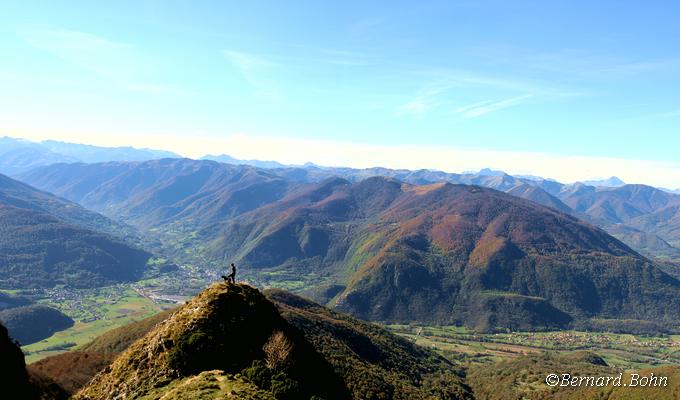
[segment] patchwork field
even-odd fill
[[[63,291],[58,294],[53,292],[51,297],[40,300],[40,303],[48,304],[60,310],[77,321],[71,328],[58,332],[50,337],[39,342],[21,347],[26,354],[26,362],[31,363],[48,356],[54,355],[77,347],[90,341],[96,337],[109,330],[152,315],[168,308],[171,304],[156,304],[145,292],[128,287],[117,286],[93,290],[81,291]]]
[[[524,355],[548,351],[552,353],[566,353],[581,350],[590,350],[601,356],[610,366],[627,370],[672,365],[680,365],[680,336],[676,335],[651,336],[597,332],[564,331],[556,332],[522,332],[487,334],[481,334],[462,327],[450,326],[440,327],[409,325],[390,325],[386,327],[393,332],[409,339],[420,345],[435,349],[450,360],[460,364],[479,364],[496,362]]]

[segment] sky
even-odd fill
[[[0,19],[0,135],[33,139],[52,139],[100,145],[127,145],[167,149],[189,157],[223,153],[239,158],[271,159],[283,162],[361,167],[432,168],[453,172],[490,167],[513,173],[547,176],[567,182],[616,175],[626,181],[680,189],[680,23],[680,3],[673,1],[362,1],[109,1],[8,1],[4,1]]]

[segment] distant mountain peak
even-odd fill
[[[615,176],[612,176],[606,179],[599,179],[583,181],[584,184],[592,186],[601,187],[618,187],[626,185],[624,181],[619,178]]]
[[[264,161],[251,159],[249,160],[238,159],[229,155],[225,154],[220,155],[206,155],[200,158],[200,160],[209,160],[227,164],[244,165],[248,165],[253,166],[259,168],[270,169],[282,168],[286,166],[276,161]]]
[[[476,172],[474,171],[467,171],[463,173],[475,174],[481,176],[502,176],[507,174],[503,171],[498,170],[494,170],[490,168],[483,168]]]
[[[557,182],[557,180],[550,178],[545,178],[540,176],[528,174],[524,174],[520,175],[513,175],[517,178],[518,178],[531,181],[539,182],[543,181],[552,182]]]
[[[48,140],[40,142],[34,142],[29,140],[7,137],[0,137],[0,173],[15,176],[35,168],[60,163],[75,163],[79,162],[92,163],[114,161],[142,161],[165,158],[177,158],[180,156],[170,151],[142,148],[136,148],[128,146],[122,147],[105,147]]]

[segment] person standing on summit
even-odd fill
[[[236,268],[234,263],[231,263],[231,272],[226,276],[222,276],[223,279],[228,283],[235,283]]]

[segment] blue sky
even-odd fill
[[[47,2],[7,1],[0,15],[0,133],[30,138],[51,138],[97,144],[126,144],[168,148],[193,157],[208,152],[284,160],[369,165],[377,160],[390,166],[433,167],[456,171],[478,166],[465,158],[489,156],[478,165],[513,169],[514,161],[536,153],[545,158],[515,171],[571,179],[605,176],[621,171],[624,178],[680,188],[680,45],[679,3],[671,1],[461,1],[382,2],[262,1],[253,2],[123,1],[110,2],[72,1]],[[427,151],[449,149],[461,160],[432,160]],[[338,151],[354,151],[361,145],[363,160]],[[655,167],[636,174],[630,173],[643,162]],[[382,151],[399,160],[371,157],[371,152]],[[590,165],[574,167],[575,158]],[[545,166],[550,158],[562,160]],[[300,151],[307,145],[316,152]]]

